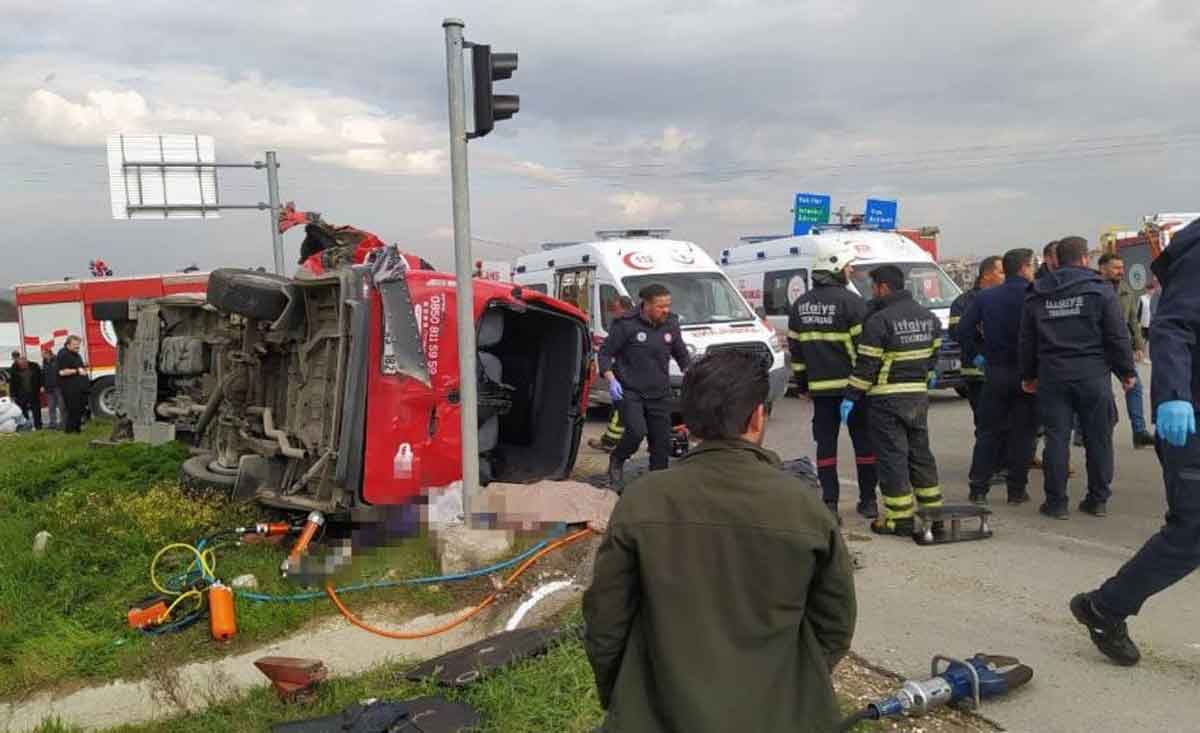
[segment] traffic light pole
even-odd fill
[[[463,59],[463,20],[448,17],[443,22],[446,45],[448,85],[452,194],[457,305],[456,314],[459,365],[463,503],[468,525],[474,526],[479,492],[478,411],[476,371],[476,341],[473,296],[473,264],[470,229],[464,64]]]

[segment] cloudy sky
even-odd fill
[[[471,146],[473,227],[479,256],[504,260],[540,241],[582,238],[598,227],[664,225],[714,251],[746,234],[788,231],[794,192],[826,192],[853,211],[869,196],[899,199],[901,225],[941,225],[945,256],[990,252],[1077,232],[1093,238],[1109,225],[1133,226],[1144,213],[1200,210],[1200,4],[1190,0],[1056,0],[1052,2],[804,0],[609,0],[603,3],[493,2],[297,2],[280,5],[239,2],[0,2],[0,220],[4,225],[0,284],[86,273],[88,259],[103,257],[118,274],[271,263],[269,226],[262,212],[229,212],[220,221],[132,222],[111,220],[104,142],[110,133],[203,133],[215,136],[218,160],[241,163],[278,149],[282,196],[337,223],[356,224],[449,268],[451,254],[443,16],[463,17],[468,38],[520,53],[520,69],[503,91],[522,95],[521,114]],[[254,203],[266,197],[262,173],[223,172],[222,200]],[[287,235],[288,262],[294,263],[302,233]]]

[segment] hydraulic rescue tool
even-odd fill
[[[956,542],[987,539],[993,534],[989,524],[990,510],[985,507],[970,505],[949,505],[945,506],[920,510],[915,513],[913,539],[919,545],[947,544]],[[979,526],[974,529],[963,529],[962,522],[970,519],[979,519]]]
[[[1029,682],[1033,676],[1033,670],[1014,657],[979,653],[964,661],[940,655],[934,657],[931,664],[931,678],[924,680],[907,680],[894,695],[869,705],[843,721],[839,730],[848,731],[861,721],[876,720],[904,715],[921,715],[946,704],[967,703],[976,710],[985,698],[999,697]]]

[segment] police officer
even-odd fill
[[[855,255],[853,247],[847,243],[822,241],[816,252],[812,278],[813,288],[793,303],[789,319],[789,342],[794,377],[799,391],[810,395],[813,405],[813,431],[817,446],[817,468],[824,503],[837,515],[840,490],[837,467],[838,438],[841,424],[839,410],[856,358],[856,345],[867,311],[865,300],[846,287]],[[855,451],[859,488],[858,513],[867,518],[878,517],[875,494],[877,479],[875,461],[868,430],[868,410],[864,408],[852,413],[848,426]]]
[[[976,440],[969,476],[971,502],[986,506],[990,480],[999,465],[1005,466],[1009,504],[1020,504],[1030,499],[1026,490],[1029,466],[1033,453],[1037,422],[1036,399],[1022,389],[1017,364],[1022,307],[1035,273],[1033,251],[1029,249],[1012,249],[1003,256],[1002,263],[1005,279],[1003,285],[980,293],[959,324],[963,353],[975,353],[975,365],[985,370],[987,377],[976,421]]]
[[[625,461],[637,451],[644,437],[648,439],[651,471],[667,469],[671,442],[671,388],[668,367],[672,357],[683,371],[689,366],[690,360],[680,332],[678,317],[671,313],[671,294],[662,284],[649,284],[639,292],[640,306],[614,320],[599,354],[599,368],[608,382],[610,395],[619,408],[624,433],[610,456],[608,475],[610,486],[619,492],[624,490],[623,466]]]
[[[870,272],[873,297],[857,350],[857,359],[841,408],[843,423],[857,410],[868,409],[872,444],[876,455],[880,489],[883,496],[884,514],[872,523],[872,530],[880,534],[912,534],[914,527],[913,519],[918,503],[921,508],[941,507],[943,502],[935,460],[930,449],[927,420],[928,404],[928,383],[933,379],[940,339],[940,322],[931,311],[917,303],[905,288],[903,271],[893,265],[883,265]],[[869,405],[859,405],[865,396],[869,396]]]
[[[1168,248],[1151,265],[1164,289],[1150,330],[1155,357],[1152,365],[1151,400],[1156,407],[1157,450],[1163,472],[1168,509],[1164,526],[1112,577],[1097,590],[1075,596],[1069,604],[1075,618],[1087,628],[1096,647],[1119,664],[1129,666],[1138,663],[1141,654],[1128,634],[1125,618],[1138,613],[1146,600],[1192,573],[1200,563],[1200,444],[1196,434],[1196,412],[1200,399],[1200,294],[1194,285],[1200,277],[1200,222],[1194,222],[1174,235]]]
[[[1112,436],[1117,414],[1108,374],[1116,372],[1126,390],[1132,388],[1136,376],[1128,329],[1113,288],[1088,266],[1087,241],[1080,237],[1066,237],[1057,244],[1059,268],[1037,279],[1024,304],[1019,341],[1019,367],[1024,391],[1037,394],[1039,414],[1046,430],[1046,447],[1043,455],[1046,499],[1040,513],[1058,519],[1069,519],[1067,489],[1069,445],[1073,414],[1078,413],[1085,441],[1088,481],[1087,497],[1078,505],[1080,510],[1095,516],[1105,516],[1113,473]]]
[[[961,346],[961,373],[966,381],[967,397],[971,408],[976,429],[978,429],[980,397],[983,391],[984,371],[974,363],[977,352],[967,350],[974,346],[978,339],[965,339],[959,328],[963,315],[970,309],[971,305],[982,290],[998,285],[1004,281],[1004,275],[1001,265],[1001,257],[993,255],[986,257],[979,262],[977,277],[972,288],[964,292],[952,302],[949,313],[949,335]]]

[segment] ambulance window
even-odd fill
[[[775,271],[766,273],[764,277],[763,298],[763,306],[768,315],[782,316],[790,313],[791,304],[798,298],[805,294],[808,289],[808,274],[806,269],[788,269],[790,270]]]
[[[570,303],[589,316],[592,312],[592,293],[594,269],[585,269],[562,271],[558,275],[557,297],[561,300]]]
[[[601,322],[603,330],[607,332],[613,320],[624,313],[627,309],[618,290],[611,284],[600,284],[599,289],[599,299],[601,307]]]

